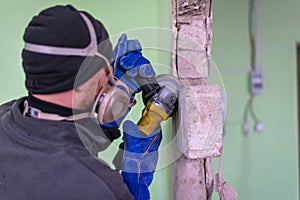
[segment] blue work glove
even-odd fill
[[[126,34],[123,34],[120,38],[114,50],[114,55],[112,63],[115,78],[116,78],[124,82],[128,87],[130,91],[131,95],[130,104],[134,105],[135,103],[134,95],[140,91],[141,89],[135,78],[141,75],[143,77],[154,77],[155,73],[149,61],[143,57],[141,52],[142,50],[140,43],[136,40],[127,40]],[[110,123],[99,125],[109,134],[110,130],[115,133],[120,124],[126,116],[129,111],[131,107],[128,107],[128,111],[125,115],[118,119]],[[141,72],[139,73],[139,69]]]
[[[146,200],[150,199],[150,194],[148,188],[152,182],[153,178],[153,174],[155,170],[157,164],[158,156],[158,148],[162,140],[162,136],[160,127],[154,131],[151,135],[147,136],[140,132],[137,125],[130,121],[125,121],[123,125],[123,131],[124,149],[123,162],[122,173],[123,179],[131,193],[133,194],[135,200]]]
[[[123,33],[114,49],[114,54],[112,64],[114,72],[115,77],[124,82],[130,89],[133,94],[137,93],[141,91],[141,84],[137,81],[140,77],[146,79],[155,77],[155,73],[151,64],[150,61],[143,57],[142,52],[142,48],[138,40],[127,40],[127,35]]]

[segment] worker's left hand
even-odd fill
[[[141,85],[137,82],[137,78],[142,78],[146,79],[155,77],[155,73],[151,64],[150,61],[145,58],[142,54],[142,48],[138,40],[127,40],[127,34],[122,34],[114,50],[114,55],[112,63],[113,68],[115,77],[122,81],[131,89],[132,93],[137,93],[141,91]]]
[[[154,131],[151,135],[147,136],[140,132],[137,125],[130,121],[125,121],[123,125],[123,131],[124,151],[122,167],[122,173],[123,179],[131,193],[133,194],[135,200],[139,200],[150,199],[149,187],[153,179],[153,174],[155,170],[158,158],[158,148],[162,140],[162,136],[160,127]]]

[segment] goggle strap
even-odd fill
[[[24,49],[30,51],[38,53],[53,55],[72,56],[72,55],[77,56],[94,56],[96,55],[100,57],[106,61],[107,66],[110,65],[110,64],[107,58],[102,54],[97,51],[97,42],[96,33],[94,28],[91,22],[88,18],[87,16],[82,13],[80,13],[81,16],[85,22],[88,28],[90,36],[90,43],[87,47],[83,48],[77,48],[59,47],[44,45],[36,44],[25,42]]]

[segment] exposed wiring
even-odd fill
[[[250,123],[248,117],[250,112],[250,108],[253,100],[253,96],[250,96],[250,97],[247,102],[245,107],[243,119],[243,131],[245,135],[249,135],[251,131],[251,128]]]
[[[250,105],[253,103],[251,103],[253,99],[253,96],[251,96],[248,100],[245,107],[244,116],[244,122],[245,122],[249,121],[248,116],[249,111],[250,109]]]
[[[251,86],[250,95],[246,103],[244,111],[243,121],[243,132],[247,137],[251,132],[251,125],[250,120],[254,120],[255,126],[255,131],[259,132],[263,131],[264,127],[263,123],[259,119],[255,112],[254,107],[254,101],[256,96],[262,92],[263,86],[263,82],[262,75],[259,68],[259,33],[259,15],[258,17],[259,9],[259,4],[258,0],[249,0],[249,33],[251,52],[251,63],[250,82]],[[242,187],[240,190],[240,195],[241,199],[249,200],[249,185],[251,176],[252,162],[251,164],[252,159],[250,147],[250,139],[245,139],[244,141],[242,157],[242,166],[240,178],[240,184]]]
[[[263,123],[260,121],[255,112],[253,104],[256,95],[261,93],[263,88],[263,82],[262,75],[259,68],[259,13],[259,4],[258,0],[250,0],[249,5],[249,13],[248,22],[249,34],[251,53],[251,65],[250,80],[251,87],[250,96],[245,106],[243,122],[243,131],[245,135],[249,135],[251,132],[251,126],[249,116],[251,116],[255,123],[255,132],[259,132],[263,131],[264,127]]]
[[[251,99],[249,107],[250,113],[252,117],[255,121],[256,123],[260,121],[259,120],[254,110],[254,105],[253,107],[254,101],[254,96],[250,96],[252,97],[249,99]]]
[[[259,119],[256,114],[253,106],[255,97],[254,95],[251,95],[248,100],[245,107],[243,121],[244,121],[243,126],[243,130],[245,135],[249,135],[251,132],[251,128],[250,121],[248,117],[251,116],[255,123],[255,131],[258,132],[262,132],[264,130],[264,126],[262,122]]]
[[[258,0],[250,0],[249,11],[249,23],[248,21],[249,29],[250,42],[251,48],[251,62],[252,70],[257,71],[259,71],[259,62],[258,64],[259,58],[259,5]]]
[[[246,108],[244,114],[244,121],[248,121],[248,114],[249,112],[251,116],[255,121],[255,122],[259,121],[259,120],[256,114],[255,113],[253,105],[255,97],[252,95],[251,95],[246,105]]]

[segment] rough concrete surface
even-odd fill
[[[205,200],[206,198],[206,187],[205,182],[203,178],[205,176],[204,173],[204,159],[189,160],[184,156],[183,156],[177,160],[175,166],[174,165],[175,179],[175,199],[180,200]]]
[[[221,92],[219,87],[215,85],[208,85],[208,81],[212,40],[212,33],[211,0],[172,0],[174,41],[173,48],[173,74],[178,76],[184,85],[179,98],[179,111],[174,124],[175,131],[177,132],[177,141],[176,152],[179,150],[183,155],[174,163],[175,169],[174,192],[176,200],[207,200],[211,191],[213,173],[210,162],[205,163],[205,158],[219,156],[222,145],[222,123],[221,100]],[[210,171],[210,175],[205,173]]]
[[[222,145],[222,134],[223,130],[221,100],[221,92],[218,85],[199,85],[195,86],[187,86],[181,91],[179,99],[179,115],[178,124],[179,122],[178,131],[179,136],[178,145],[180,150],[184,153],[186,157],[192,159],[214,157],[219,156]]]
[[[179,78],[184,79],[188,79],[193,78],[191,79],[200,78],[207,78],[208,76],[208,69],[207,65],[208,65],[207,60],[206,51],[198,51],[184,50],[180,50],[182,51],[178,52],[178,58],[177,56],[178,62],[178,66],[182,66],[178,68],[178,74]]]

